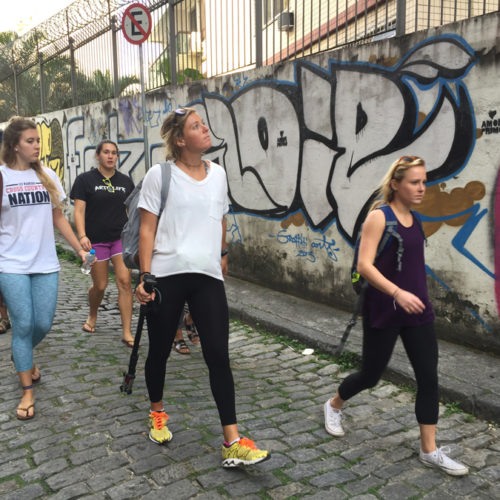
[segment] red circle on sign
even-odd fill
[[[122,31],[125,38],[129,43],[140,45],[147,39],[151,32],[152,26],[152,21],[150,13],[147,7],[139,3],[134,3],[128,6],[123,15],[122,20]],[[142,17],[146,16],[148,23],[146,30],[142,25],[141,20],[136,18],[137,13]]]

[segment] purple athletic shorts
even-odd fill
[[[121,239],[119,239],[114,241],[102,243],[97,243],[92,245],[92,248],[95,250],[97,261],[101,261],[108,260],[116,255],[122,254],[122,246]]]

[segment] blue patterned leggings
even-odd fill
[[[40,343],[51,328],[56,306],[58,287],[58,272],[44,274],[22,274],[0,273],[0,291],[8,310],[12,326],[12,352],[17,373],[32,369],[33,364],[33,348]]]

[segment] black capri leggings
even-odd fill
[[[405,349],[414,371],[417,384],[417,391],[415,407],[416,421],[420,424],[435,425],[438,420],[438,377],[437,373],[438,353],[437,341],[433,323],[423,325],[415,327],[399,327],[383,329],[370,328],[363,320],[363,346],[361,371],[350,375],[342,382],[338,389],[340,397],[344,400],[348,400],[362,390],[374,387],[378,382],[391,357],[398,335],[400,335]]]
[[[149,349],[145,367],[145,375],[150,401],[155,402],[162,400],[165,380],[166,363],[170,354],[178,323],[185,302],[188,302],[190,312],[199,334],[202,352],[208,368],[211,389],[218,409],[222,426],[236,423],[234,383],[230,366],[228,347],[229,327],[228,307],[223,281],[199,273],[185,273],[157,279],[162,299],[161,305],[147,314],[147,320],[149,340]]]

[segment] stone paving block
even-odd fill
[[[422,498],[426,500],[456,500],[456,496],[452,495],[451,494],[447,492],[447,488],[446,486],[442,486],[435,489],[429,493],[425,494]]]
[[[169,462],[166,456],[161,454],[154,454],[156,455],[149,456],[145,458],[142,458],[132,463],[129,467],[134,473],[137,477],[147,472],[155,470],[166,466]]]
[[[68,457],[73,465],[79,465],[83,464],[87,462],[93,461],[99,458],[109,456],[105,446],[103,445],[100,446],[73,453]]]
[[[78,483],[67,487],[50,496],[50,500],[68,500],[78,498],[83,496],[90,492],[89,487],[84,483]]]
[[[293,461],[287,456],[280,453],[272,453],[271,459],[267,460],[255,466],[255,469],[262,472],[265,472],[282,469],[293,464]]]
[[[312,487],[303,484],[298,482],[294,482],[286,485],[277,487],[270,490],[266,492],[268,496],[270,496],[272,500],[285,500],[291,498],[296,498],[301,497],[306,494],[311,492]]]
[[[351,481],[343,485],[344,490],[351,495],[359,495],[366,492],[371,489],[379,487],[385,483],[381,478],[378,478],[372,475],[370,475],[360,480]]]
[[[104,441],[107,442],[111,439],[108,435],[101,433],[96,433],[92,435],[85,436],[85,438],[75,439],[72,440],[71,445],[76,451],[82,451],[88,448],[94,447],[95,446],[102,445]]]
[[[317,372],[318,375],[325,377],[329,377],[338,373],[339,369],[339,365],[333,363],[325,366],[319,370]]]
[[[62,471],[68,467],[68,461],[64,458],[59,458],[43,464],[22,474],[21,473],[21,478],[27,483],[36,481],[44,479],[50,475],[57,473]]]
[[[409,461],[399,462],[382,468],[374,472],[375,475],[383,479],[390,479],[396,477],[401,474],[407,471],[413,464]]]
[[[199,443],[192,443],[186,445],[182,447],[171,449],[167,447],[166,455],[173,460],[177,462],[182,461],[194,457],[202,455],[208,451]],[[219,446],[217,446],[218,450],[222,444],[221,441],[223,440],[219,437]],[[220,457],[220,451],[218,451],[219,455]]]
[[[119,468],[112,471],[108,471],[102,474],[93,475],[87,482],[87,484],[92,491],[97,492],[110,488],[114,486],[122,483],[132,478],[132,473],[128,470],[124,468]]]
[[[39,451],[43,449],[54,445],[55,444],[59,444],[70,441],[74,438],[70,433],[66,432],[62,432],[60,433],[50,435],[45,438],[39,439],[35,441],[31,444],[31,448],[35,451]]]
[[[27,460],[23,458],[23,459],[14,460],[3,464],[0,470],[0,479],[6,478],[11,475],[23,473],[24,471],[28,471],[31,468]]]
[[[186,465],[182,464],[170,464],[158,470],[154,471],[151,475],[151,479],[153,479],[158,485],[163,486],[171,484],[187,478],[191,474],[191,470]]]
[[[403,429],[403,425],[395,421],[390,421],[383,424],[375,425],[370,427],[370,431],[380,436],[387,436],[394,433],[401,431]]]
[[[26,457],[28,454],[28,450],[25,448],[17,448],[17,449],[7,452],[0,454],[0,466],[4,463],[21,458]]]
[[[9,449],[17,448],[22,446],[28,443],[34,442],[38,440],[46,437],[53,434],[53,432],[46,428],[31,428],[34,426],[23,426],[23,434],[9,441],[7,445]]]
[[[295,421],[287,423],[281,425],[280,428],[285,434],[291,435],[296,434],[300,432],[307,432],[312,430],[318,428],[318,423],[308,419],[305,420]]]
[[[70,454],[72,450],[69,444],[63,444],[63,445],[51,447],[41,451],[33,454],[31,457],[35,465],[39,465],[47,461],[50,461]]]
[[[168,486],[158,489],[152,490],[149,494],[142,496],[142,500],[157,500],[160,498],[175,498],[175,500],[182,500],[194,498],[200,490],[190,481],[186,480],[182,480],[175,483],[169,484]]]
[[[214,488],[220,485],[224,485],[235,481],[239,481],[244,479],[248,476],[245,471],[238,468],[228,469],[219,468],[215,470],[199,476],[196,479],[201,486],[205,489],[209,489]]]
[[[314,486],[321,488],[345,483],[346,482],[354,480],[357,478],[355,474],[348,470],[344,469],[340,469],[334,471],[319,475],[309,480],[309,483]]]
[[[403,483],[392,483],[377,490],[377,494],[381,496],[385,500],[397,500],[410,499],[415,497],[419,492],[419,490],[407,484]]]
[[[129,465],[129,461],[120,453],[114,453],[102,458],[97,459],[90,463],[89,466],[94,473],[102,473],[116,469],[124,466]]]
[[[147,494],[151,491],[152,487],[146,479],[142,477],[138,477],[126,482],[124,482],[107,490],[106,489],[106,493],[111,499],[116,500],[122,500],[140,498]]]
[[[281,484],[279,480],[271,473],[263,473],[245,479],[241,481],[234,482],[224,487],[225,491],[229,494],[230,498],[235,498],[244,496],[261,491],[262,490],[266,491]]]
[[[4,500],[28,500],[41,498],[45,494],[45,490],[43,488],[40,484],[36,484],[28,485],[23,487],[19,487],[16,483],[10,484],[10,489],[5,491],[7,492],[0,497]]]
[[[323,455],[322,451],[317,448],[298,448],[300,449],[291,450],[285,454],[289,455],[288,456],[296,462],[301,463],[312,461],[317,459]]]
[[[496,466],[491,466],[484,469],[478,472],[478,475],[483,478],[490,482],[496,482],[500,481],[500,465],[494,465]]]
[[[276,398],[272,398],[261,400],[256,401],[256,405],[260,407],[261,408],[267,408],[276,407],[283,404],[288,403],[291,401],[289,398],[279,397],[274,397]],[[252,407],[251,405],[249,409]]]
[[[72,468],[53,475],[45,480],[48,485],[53,491],[57,491],[70,485],[88,480],[94,473],[88,464]]]
[[[329,488],[314,494],[306,496],[307,500],[326,500],[324,499],[333,500],[342,500],[348,497],[343,491],[338,488]]]

